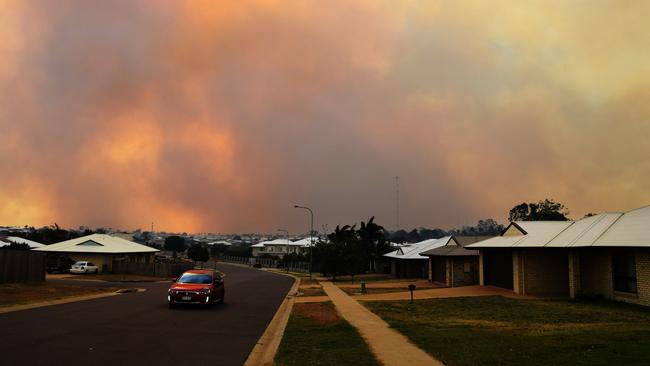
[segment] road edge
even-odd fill
[[[274,359],[282,339],[293,306],[300,281],[298,277],[288,274],[273,271],[272,273],[288,276],[293,278],[294,282],[282,303],[280,305],[273,318],[260,338],[255,345],[243,366],[270,366],[274,364]]]
[[[55,300],[45,301],[32,303],[28,304],[12,305],[4,307],[0,307],[0,314],[32,309],[37,308],[49,306],[69,303],[97,299],[106,297],[117,296],[125,294],[130,292],[118,292],[124,289],[120,289],[116,291],[90,295],[74,296],[64,298]],[[133,292],[143,292],[147,290],[145,289],[137,288],[136,291],[130,291]]]

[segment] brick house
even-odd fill
[[[420,254],[423,252],[443,246],[447,244],[451,237],[447,236],[439,239],[430,239],[416,243],[405,244],[396,250],[383,255],[383,259],[390,262],[390,273],[400,278],[428,278],[429,270],[429,261],[428,257]]]
[[[583,296],[595,296],[642,305],[650,306],[650,205],[624,213],[605,213],[573,221],[543,221],[513,222],[497,237],[469,245],[470,249],[479,250],[479,264],[480,284],[496,286],[511,289],[518,294],[576,297]]]
[[[451,236],[444,246],[422,252],[420,255],[429,257],[429,267],[428,280],[443,284],[449,287],[455,287],[479,284],[479,251],[465,248],[465,246],[491,238],[491,236]]]

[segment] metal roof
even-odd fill
[[[277,239],[269,241],[263,241],[259,243],[250,246],[254,248],[259,248],[263,247],[267,245],[273,245],[294,246],[307,247],[311,246],[311,238],[307,237],[296,241],[291,241],[287,239]],[[318,238],[314,236],[313,240],[314,246],[318,242]]]
[[[385,257],[399,259],[405,259],[409,260],[418,259],[428,259],[428,257],[419,254],[423,252],[433,249],[441,247],[446,245],[452,237],[451,236],[447,236],[439,239],[431,239],[416,243],[411,244],[407,246],[404,246],[396,250],[383,255]]]
[[[512,235],[500,236],[470,245],[471,248],[525,247],[529,248],[540,247],[553,247],[557,248],[578,247],[650,247],[650,205],[624,213],[604,213],[574,221],[521,221],[512,223],[504,233],[513,226],[524,231],[519,235]]]
[[[101,253],[108,254],[112,253],[116,254],[129,253],[149,253],[158,252],[157,249],[143,245],[121,238],[105,234],[93,234],[87,236],[76,238],[34,249],[32,251],[56,252],[79,253]]]
[[[19,237],[13,236],[11,236],[6,238],[7,241],[20,244],[25,244],[29,245],[30,248],[37,248],[45,246],[45,244]]]
[[[463,247],[455,245],[447,245],[442,247],[441,247],[430,250],[420,253],[421,255],[430,256],[478,256],[480,251],[476,250],[467,249]]]
[[[478,250],[473,250],[465,248],[465,246],[491,238],[493,236],[453,236],[451,240],[444,246],[421,252],[420,255],[429,256],[478,256],[479,254]]]

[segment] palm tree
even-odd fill
[[[380,256],[390,251],[390,244],[386,241],[385,230],[381,225],[374,223],[374,216],[369,219],[367,223],[361,222],[360,227],[357,233],[369,261],[369,268],[371,272],[375,272],[376,268],[375,263]]]

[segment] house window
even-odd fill
[[[626,252],[615,252],[612,256],[612,268],[614,284],[614,290],[629,293],[637,293],[637,284],[635,260],[634,253]]]

